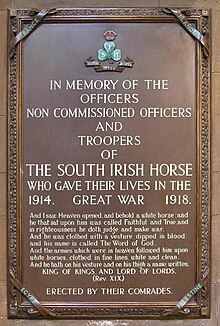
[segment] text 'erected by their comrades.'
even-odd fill
[[[127,282],[146,275],[153,277],[175,277],[191,268],[189,258],[191,251],[188,240],[188,232],[193,216],[191,208],[193,204],[195,167],[193,162],[182,157],[168,157],[160,162],[151,157],[152,151],[147,148],[145,137],[145,129],[140,127],[150,121],[170,121],[174,124],[178,121],[192,120],[193,110],[190,106],[169,105],[153,106],[147,104],[147,97],[149,93],[162,98],[173,86],[168,79],[146,79],[142,80],[132,79],[97,79],[93,80],[75,79],[49,79],[48,84],[49,96],[71,94],[74,105],[66,105],[54,107],[30,106],[25,109],[25,116],[27,123],[37,122],[41,123],[42,119],[60,124],[77,122],[77,126],[85,125],[85,121],[95,122],[86,128],[78,128],[79,134],[73,136],[74,140],[69,144],[69,152],[78,153],[84,149],[89,157],[94,152],[93,160],[83,162],[74,154],[66,160],[56,154],[56,160],[25,161],[24,168],[26,179],[24,186],[28,194],[27,200],[30,235],[30,248],[29,267],[39,271],[44,277],[55,275],[87,277],[91,283],[90,287],[68,287],[46,288],[46,295],[95,295],[99,292],[102,296],[125,295],[133,296],[142,295],[171,295],[174,290],[172,286],[152,287],[148,286],[141,288],[122,286]],[[125,159],[126,153],[135,149],[138,160]],[[138,120],[137,128],[127,128],[128,123]],[[155,208],[148,210],[148,205],[154,195]],[[62,206],[64,196],[68,209]]]

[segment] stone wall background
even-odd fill
[[[100,326],[220,326],[220,256],[219,252],[220,244],[220,0],[129,0],[44,0],[0,0],[0,326],[30,326],[28,325],[37,326]],[[7,214],[6,208],[7,204],[7,91],[7,53],[6,49],[7,39],[7,8],[28,8],[67,7],[169,7],[194,7],[210,9],[211,23],[210,29],[212,54],[211,57],[211,150],[212,164],[211,168],[212,188],[212,285],[211,290],[212,308],[211,319],[157,321],[159,320],[75,320],[55,321],[43,320],[39,321],[35,320],[30,321],[22,320],[7,320],[6,295],[6,254],[7,250],[6,237],[7,232],[6,228]]]

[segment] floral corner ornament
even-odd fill
[[[93,67],[96,72],[121,72],[126,68],[132,68],[134,64],[134,61],[127,57],[124,61],[120,61],[122,60],[122,53],[121,49],[116,48],[116,44],[115,41],[114,41],[117,35],[114,31],[109,30],[104,33],[105,40],[106,40],[103,45],[103,48],[98,50],[98,55],[97,57],[99,61],[95,60],[91,55],[85,62],[85,66],[88,67]],[[101,65],[101,63],[107,61],[111,65]],[[113,65],[118,62],[118,65]]]

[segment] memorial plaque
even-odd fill
[[[200,9],[145,8],[83,9],[55,9],[47,10],[10,10],[9,73],[9,145],[8,240],[9,246],[8,309],[10,318],[131,318],[184,318],[209,316],[210,235],[209,226],[209,74],[208,11]]]

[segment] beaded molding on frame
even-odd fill
[[[19,263],[20,257],[18,240],[17,199],[18,176],[17,173],[17,152],[18,144],[17,131],[18,127],[17,114],[17,97],[18,91],[17,87],[18,61],[17,49],[9,64],[9,138],[8,142],[9,146],[9,178],[8,182],[9,220],[8,234],[9,244],[8,256],[9,260],[9,269],[13,269],[16,277],[20,277]],[[206,270],[210,265],[210,242],[209,199],[209,116],[208,107],[209,109],[209,62],[201,50],[202,55],[201,64],[201,135],[201,177],[201,216],[199,220],[200,230],[201,246],[199,254],[200,263],[199,268],[199,274],[202,278]],[[62,308],[54,306],[48,309],[55,313],[57,318],[66,318],[83,317],[87,318],[104,317],[116,317],[159,318],[167,311],[168,307],[112,308],[78,308],[64,305]],[[52,15],[53,19],[63,17],[74,17],[83,16],[88,18],[95,17],[118,17],[116,18],[125,17],[131,18],[140,17],[167,17],[162,8],[107,8],[103,9],[59,9]],[[21,300],[21,296],[12,283],[10,283],[9,296],[9,316],[19,318],[43,318],[34,307],[18,305]],[[177,314],[176,318],[184,318],[185,315],[193,317],[208,316],[209,304],[209,300],[206,287],[199,293],[200,299],[200,307],[195,307],[191,306],[183,309]],[[206,10],[192,8],[188,9],[183,8],[179,11],[191,10],[191,18],[200,18],[202,23],[202,32],[205,33],[208,29],[208,11]],[[12,30],[17,33],[18,20],[29,18],[30,10],[11,10],[10,14]]]

